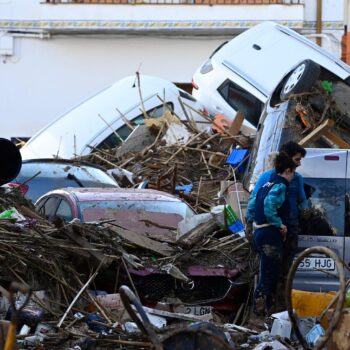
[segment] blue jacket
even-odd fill
[[[289,184],[288,189],[288,193],[287,197],[289,204],[289,211],[290,209],[289,218],[289,223],[298,225],[300,213],[300,209],[304,209],[308,207],[308,204],[304,189],[304,181],[302,175],[296,172],[294,178]],[[271,175],[276,174],[275,169],[271,169],[261,174],[253,190],[252,195],[256,195],[258,191],[264,184],[270,180]]]
[[[279,228],[284,224],[286,225],[289,211],[289,203],[287,199],[287,194],[288,182],[283,178],[276,174],[272,174],[269,181],[264,184],[259,190],[255,196],[253,193],[248,203],[247,217],[249,221],[254,221],[259,225],[267,223]]]

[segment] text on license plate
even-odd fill
[[[334,260],[330,258],[316,257],[307,257],[302,260],[299,265],[298,268],[299,272],[301,269],[302,271],[309,270],[318,270],[318,269],[322,270],[331,271],[335,270],[335,265]]]
[[[212,310],[212,307],[210,306],[185,306],[185,314],[189,314],[197,316],[202,316],[208,314],[210,314]]]

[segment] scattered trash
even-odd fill
[[[16,208],[12,207],[11,208],[0,213],[0,220],[3,219],[7,219],[11,222],[18,222],[25,221],[26,219],[23,215],[18,212]]]
[[[183,143],[181,144],[187,143],[191,136],[191,134],[188,130],[185,125],[176,123],[171,123],[169,126],[167,131],[163,138],[165,141],[167,145],[171,145],[178,144]]]
[[[285,338],[290,339],[292,330],[292,326],[288,316],[288,312],[286,310],[285,312],[271,315],[272,319],[273,317],[274,319],[271,331],[271,335],[274,336],[278,336],[282,338]]]
[[[188,184],[186,185],[177,186],[176,185],[175,190],[180,192],[180,191],[184,193],[186,195],[190,195],[190,194],[192,190],[193,186],[192,184]]]
[[[209,213],[202,213],[204,214],[195,215],[189,218],[184,219],[178,223],[177,232],[177,236],[176,238],[177,240],[185,234],[192,230],[201,224],[208,222],[212,217],[213,216]]]
[[[317,324],[306,334],[305,339],[309,346],[315,346],[319,338],[323,336],[326,333],[320,324]]]
[[[233,168],[237,168],[237,172],[239,173],[243,173],[245,171],[248,155],[249,154],[248,150],[244,149],[236,149],[231,152],[226,161],[226,163],[231,165]]]
[[[214,216],[216,220],[218,225],[222,228],[227,228],[234,233],[237,233],[243,231],[245,227],[244,225],[239,219],[237,215],[234,211],[230,205],[220,205],[222,206],[217,206],[213,208],[212,207],[211,213],[215,215]]]
[[[108,334],[109,328],[105,325],[103,325],[106,324],[106,320],[97,313],[92,313],[87,316],[85,321],[90,329],[95,332],[100,333],[106,335]]]

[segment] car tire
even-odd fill
[[[320,73],[320,66],[314,62],[310,60],[305,60],[298,65],[287,77],[283,85],[280,93],[280,97],[282,101],[288,99],[291,95],[310,91],[312,87],[316,81],[319,77]]]

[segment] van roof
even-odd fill
[[[79,104],[58,118],[35,134],[21,150],[22,158],[25,159],[35,158],[35,152],[37,149],[38,154],[43,154],[42,150],[46,150],[47,157],[58,155],[59,157],[68,158],[75,153],[80,155],[82,151],[93,138],[118,120],[122,118],[118,112],[117,108],[124,116],[133,109],[139,107],[141,102],[139,92],[136,76],[130,76],[120,80],[111,86],[103,90]],[[154,76],[140,75],[140,85],[144,102],[151,97],[157,95],[163,96],[163,91],[175,91],[176,86],[169,81]],[[41,137],[44,132],[46,137]]]
[[[337,75],[342,79],[348,78],[350,71],[350,67],[331,54],[304,37],[292,30],[288,28],[273,22],[263,22],[239,35],[225,45],[213,55],[212,60],[224,65],[229,70],[235,71],[233,67],[239,67],[239,71],[245,75],[245,79],[266,95],[270,95],[275,89],[282,79],[286,75],[300,63],[306,59],[310,59]],[[267,62],[275,63],[277,59],[279,64],[274,64],[272,69],[266,69]]]

